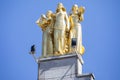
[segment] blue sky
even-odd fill
[[[37,52],[36,56],[40,56],[41,55],[42,33],[41,29],[37,26],[35,22],[39,17],[42,14],[47,12],[47,10],[52,10],[54,13],[58,2],[62,2],[66,8],[68,13],[69,12],[73,4],[77,4],[80,6],[85,6],[86,10],[84,15],[85,19],[81,24],[82,24],[83,38],[83,43],[86,49],[86,51],[83,57],[84,60],[83,71],[85,73],[93,72],[97,80],[118,80],[120,79],[119,75],[120,61],[119,63],[120,57],[120,31],[119,33],[120,27],[119,28],[120,22],[120,4],[119,6],[120,2],[119,0],[67,0],[0,0],[0,58],[0,80],[37,80],[37,65],[32,57],[28,53],[32,44],[36,44]]]

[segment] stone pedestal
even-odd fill
[[[94,80],[94,76],[91,74],[82,74],[82,69],[83,61],[81,56],[76,54],[76,53],[67,55],[52,57],[44,58],[40,58],[38,61],[38,80]]]

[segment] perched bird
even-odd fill
[[[31,52],[29,53],[34,54],[35,54],[35,45],[32,45],[31,48]]]

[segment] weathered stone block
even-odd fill
[[[74,53],[74,54],[65,55],[61,56],[52,57],[44,58],[40,58],[38,61],[38,80],[92,80],[90,75],[88,76],[82,75],[82,69],[83,61],[81,56]]]

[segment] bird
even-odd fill
[[[30,54],[35,54],[35,45],[33,45],[31,46],[31,50]]]

